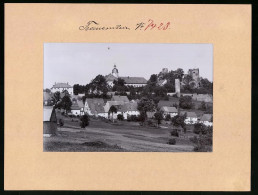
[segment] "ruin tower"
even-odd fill
[[[192,77],[194,81],[198,82],[199,80],[199,68],[195,68],[197,69],[189,69],[188,74]]]
[[[179,79],[175,79],[175,91],[178,97],[180,97],[180,80]]]
[[[112,75],[116,77],[117,79],[119,77],[118,70],[116,67],[116,65],[114,65],[114,67],[112,71]]]

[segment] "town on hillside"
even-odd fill
[[[213,83],[206,78],[201,77],[201,70],[197,68],[190,69],[186,72],[180,68],[173,70],[168,70],[168,68],[163,68],[160,72],[154,73],[149,78],[129,76],[119,70],[119,66],[113,65],[110,72],[105,75],[96,75],[88,84],[76,84],[72,85],[67,82],[55,82],[51,88],[43,90],[43,119],[44,151],[91,151],[96,152],[100,151],[135,152],[212,152],[213,125]]]

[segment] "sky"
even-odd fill
[[[186,74],[189,69],[195,68],[199,68],[200,76],[213,82],[213,44],[164,44],[148,43],[144,44],[124,43],[44,43],[44,88],[51,88],[55,82],[63,82],[68,83],[73,86],[75,84],[86,85],[99,74],[104,76],[110,74],[115,63],[119,72],[119,76],[128,76],[143,77],[148,80],[152,74],[157,74],[164,68],[168,68],[168,70],[175,70],[178,68],[182,68]]]

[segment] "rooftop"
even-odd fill
[[[72,88],[72,86],[67,83],[55,83],[52,88]]]

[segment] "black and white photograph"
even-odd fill
[[[43,124],[43,152],[50,152],[213,152],[213,44],[202,44],[144,43],[44,43]]]

